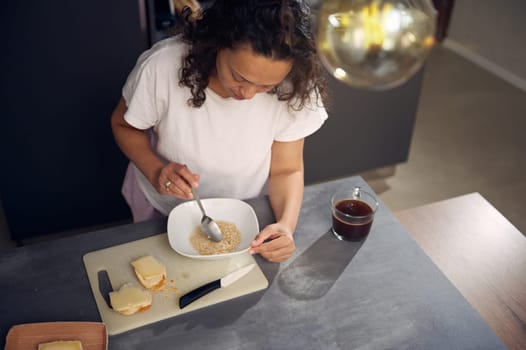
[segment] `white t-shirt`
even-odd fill
[[[311,107],[305,107],[300,111],[291,111],[286,101],[279,101],[275,95],[259,93],[249,100],[236,100],[232,98],[223,98],[210,89],[205,90],[206,100],[200,108],[190,107],[187,102],[191,95],[190,89],[179,85],[181,61],[188,47],[176,37],[161,41],[140,56],[123,89],[123,95],[128,109],[124,117],[127,122],[134,127],[143,130],[152,128],[156,139],[152,147],[163,160],[186,164],[191,171],[200,175],[199,193],[202,198],[221,197],[244,199],[260,196],[265,190],[270,168],[271,146],[274,141],[295,141],[311,134],[320,128],[327,117],[326,109],[317,106],[315,97]],[[159,194],[139,170],[135,168],[139,186],[150,203],[158,210],[166,215],[182,200],[171,196]]]

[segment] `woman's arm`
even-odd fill
[[[292,142],[274,142],[272,148],[271,168],[269,178],[269,197],[277,222],[284,225],[293,233],[296,226],[303,196],[304,182],[303,149],[304,139]]]
[[[189,182],[195,187],[197,186],[198,176],[194,174],[182,164],[172,163],[165,164],[152,150],[148,136],[144,130],[136,129],[125,121],[124,116],[127,110],[126,104],[123,98],[121,98],[111,117],[111,125],[115,140],[122,151],[137,167],[157,190],[160,193],[174,195],[181,198],[192,198]],[[169,187],[165,186],[168,181],[172,182]]]
[[[295,247],[292,234],[295,230],[303,197],[304,183],[303,152],[304,139],[292,142],[274,142],[272,148],[272,153],[271,166],[269,178],[269,197],[272,208],[276,218],[276,223],[268,226],[261,232],[252,244],[251,253],[259,253],[270,261],[284,261],[293,254]],[[264,243],[268,238],[273,240]]]
[[[127,110],[125,102],[123,98],[121,98],[111,117],[111,124],[114,137],[118,145],[122,151],[141,171],[153,185],[157,181],[160,171],[163,168],[164,164],[155,154],[151,148],[148,136],[145,131],[133,127],[125,121],[124,116]]]

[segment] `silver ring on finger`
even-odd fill
[[[166,183],[165,181],[165,187],[166,191],[170,191],[170,187],[172,183],[169,179]]]

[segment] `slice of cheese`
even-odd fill
[[[134,267],[135,273],[140,283],[146,288],[159,289],[165,284],[166,280],[166,270],[165,266],[152,256],[145,256],[131,262],[132,266]]]
[[[62,341],[56,341],[38,344],[38,350],[81,350],[83,349],[82,344],[81,342],[77,340],[71,341],[64,341],[60,340]]]
[[[144,311],[150,308],[152,303],[152,296],[150,292],[141,289],[128,284],[124,284],[117,292],[110,292],[110,302],[113,309],[118,312],[125,315],[129,315],[133,314],[137,312]]]

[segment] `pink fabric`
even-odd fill
[[[135,173],[130,163],[127,168],[122,187],[122,193],[132,212],[134,222],[138,222],[158,218],[165,216],[158,211],[150,204],[137,184]]]

